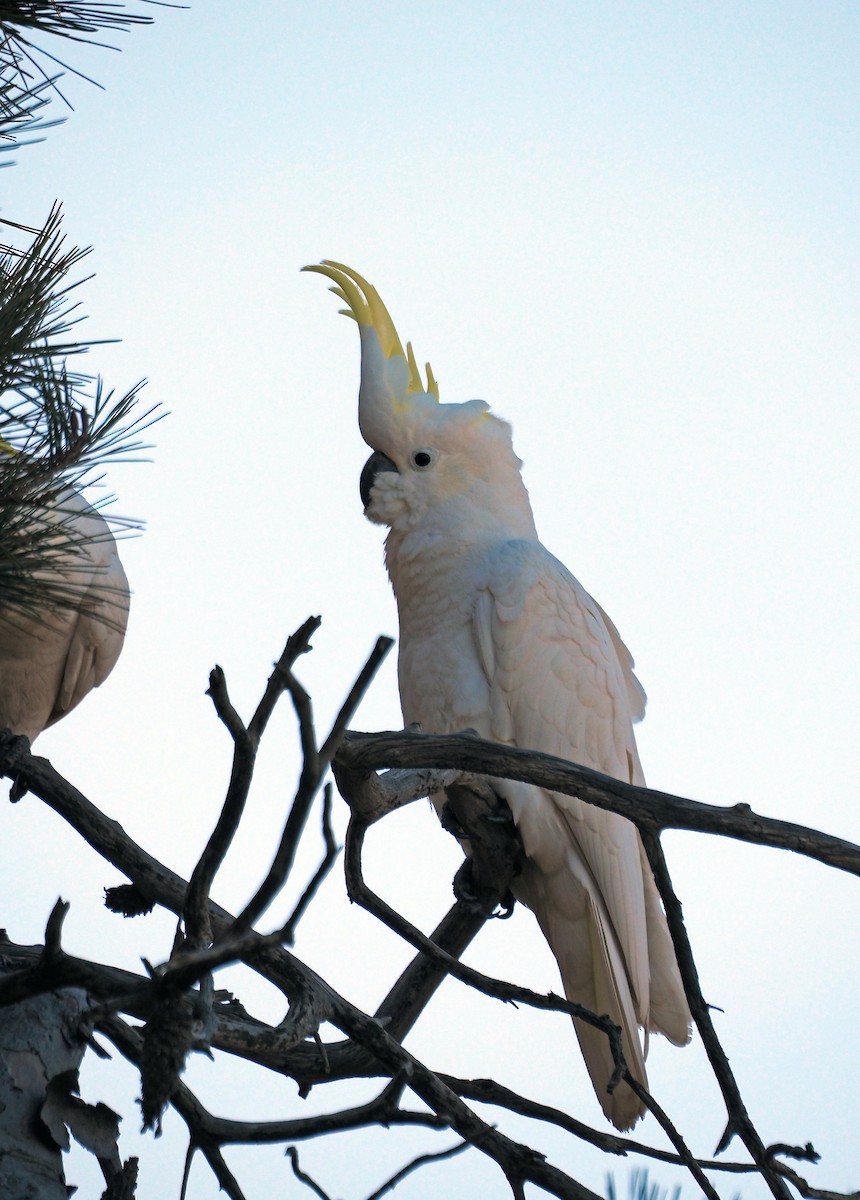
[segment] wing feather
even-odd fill
[[[628,753],[635,752],[631,716],[621,666],[600,612],[574,577],[538,543],[508,542],[499,553],[484,595],[475,610],[477,644],[492,644],[495,670],[489,680],[495,710],[508,711],[516,745],[557,755],[619,778],[628,779]],[[552,803],[563,812],[572,837],[603,898],[622,945],[635,992],[647,1003],[647,953],[643,953],[644,907],[638,837],[630,822],[573,798],[552,793]],[[506,731],[493,727],[494,738]]]
[[[51,568],[53,580],[72,589],[76,607],[46,608],[35,616],[0,607],[0,728],[7,727],[33,740],[43,729],[59,720],[107,677],[120,655],[128,618],[129,588],[113,535],[103,517],[72,487],[63,492],[54,507],[46,510],[40,520],[58,526],[57,551]]]
[[[475,644],[490,687],[492,738],[556,755],[627,781],[641,774],[632,726],[644,709],[644,692],[633,674],[633,659],[605,614],[564,566],[536,542],[510,541],[495,550],[473,614]],[[628,1065],[645,1082],[645,1072],[637,1026],[661,1028],[659,1017],[666,1013],[669,1036],[687,1041],[688,1019],[665,922],[635,826],[622,818],[570,797],[522,784],[510,785],[508,798],[532,867],[523,874],[520,898],[533,908],[558,961],[568,997],[612,1016],[623,1027]],[[641,1110],[632,1092],[622,1086],[612,1098],[601,1093],[600,1075],[606,1080],[613,1070],[606,1037],[576,1023],[583,1052],[608,1115],[628,1128]],[[671,996],[652,1006],[651,941],[659,959],[659,983]]]
[[[69,639],[60,685],[48,725],[55,723],[81,702],[85,696],[107,678],[120,656],[127,626],[129,606],[129,586],[114,540],[102,518],[92,510],[85,516],[88,521],[96,520],[105,526],[97,541],[88,544],[84,549],[91,567],[88,585],[81,599],[81,605]]]

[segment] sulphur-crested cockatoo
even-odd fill
[[[613,623],[573,576],[539,541],[508,425],[479,400],[442,405],[430,365],[423,381],[410,345],[404,351],[393,324],[375,289],[352,269],[330,261],[308,268],[329,277],[359,327],[361,342],[360,431],[373,452],[362,473],[361,492],[367,518],[389,527],[384,552],[400,615],[399,682],[404,720],[440,734],[470,727],[487,739],[553,754],[632,783],[644,783],[632,727],[644,714],[645,695],[633,672],[633,662]],[[499,785],[511,809],[528,858],[514,892],[535,914],[557,960],[567,997],[613,1019],[622,1028],[624,1055],[635,1078],[647,1084],[639,1027],[664,1034],[677,1045],[689,1042],[690,1018],[664,913],[638,834],[631,822],[576,799],[516,781]],[[578,1020],[573,1022],[597,1096],[607,1116],[619,1129],[630,1129],[644,1110],[626,1082],[607,1093],[614,1063],[606,1036]]]
[[[121,652],[128,618],[129,587],[113,535],[103,517],[75,490],[68,487],[37,519],[42,535],[47,524],[57,526],[51,565],[41,573],[46,583],[46,602],[39,611],[0,604],[0,728],[24,735],[31,741],[44,729],[62,718],[109,675]],[[60,606],[50,601],[62,590],[67,602]]]

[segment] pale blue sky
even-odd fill
[[[95,245],[84,301],[91,336],[124,339],[90,356],[115,387],[149,376],[149,397],[172,411],[155,432],[154,464],[115,472],[120,509],[148,519],[148,534],[123,550],[135,594],[126,652],[110,682],[37,748],[174,869],[189,870],[212,824],[228,775],[227,743],[202,692],[214,661],[225,666],[236,702],[248,713],[287,634],[313,611],[325,618],[302,672],[325,724],[379,632],[397,631],[381,560],[381,532],[362,521],[356,480],[366,453],[355,423],[359,341],[318,278],[298,273],[302,264],[330,256],[351,264],[377,285],[403,337],[432,362],[446,399],[482,396],[511,421],[542,538],[609,610],[635,655],[650,704],[639,742],[652,785],[720,803],[740,802],[860,840],[856,801],[857,488],[860,10],[854,3],[261,4],[237,7],[217,2],[182,11],[155,9],[156,25],[123,38],[124,55],[80,55],[107,91],[68,81],[76,112],[6,173],[1,216],[37,223],[61,197],[71,240]],[[814,1142],[825,1161],[811,1176],[818,1187],[856,1188],[857,883],[790,856],[680,835],[666,839],[705,988],[752,1114],[767,1141]],[[600,1123],[567,1024],[500,1011],[449,986],[409,1044],[431,1064],[474,1075],[492,1073]],[[22,845],[41,837],[51,857],[16,887],[9,934],[36,941],[57,893],[72,901],[68,948],[134,965],[169,952],[170,922],[120,926],[99,908],[102,885],[118,881],[32,801],[2,811],[2,878],[19,878]],[[446,906],[456,849],[422,805],[389,821],[370,846],[373,881],[428,928]],[[405,953],[346,903],[336,876],[298,948],[356,1002],[373,1007]],[[293,722],[286,709],[269,734],[250,817],[215,895],[238,907],[267,866],[297,764]],[[652,1087],[700,1154],[711,1154],[725,1123],[700,1050],[653,1046]],[[334,1196],[363,1197],[414,1150],[384,1135],[305,1147],[301,1159]],[[527,913],[482,935],[471,961],[504,976],[556,988],[553,965]],[[195,1062],[191,1081],[219,1112],[268,1116],[304,1111],[288,1084],[215,1086],[219,1068]],[[504,1197],[503,1181],[475,1155],[403,1184],[397,1196]],[[182,1123],[168,1118],[164,1139],[144,1149],[142,1200],[178,1193]],[[528,1129],[522,1134],[593,1187],[630,1167]],[[129,1079],[94,1065],[84,1085],[124,1113],[125,1153],[134,1152],[137,1121]],[[265,1197],[288,1169],[277,1150],[231,1157],[252,1198]],[[374,730],[399,722],[393,660],[381,674],[356,724]],[[201,1164],[192,1172],[191,1200],[215,1197],[215,1183]],[[95,1195],[96,1177],[77,1161],[69,1177]],[[762,1190],[731,1180],[720,1192],[753,1200]]]

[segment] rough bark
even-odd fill
[[[67,1093],[70,1079],[75,1078],[86,1046],[79,1029],[87,1001],[86,993],[79,989],[64,989],[56,993],[38,996],[0,1009],[0,1196],[16,1200],[66,1200],[69,1194],[64,1178],[62,1151],[70,1143],[64,1121],[57,1121],[51,1093],[58,1088]]]

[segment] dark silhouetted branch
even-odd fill
[[[303,758],[303,765],[298,788],[270,871],[252,899],[238,917],[237,924],[242,927],[253,925],[281,889],[293,864],[297,847],[303,833],[312,802],[343,736],[346,727],[378,668],[393,643],[390,638],[379,638],[340,711],[321,751],[317,752],[310,701],[300,684],[287,672],[285,685],[291,694],[299,721]]]
[[[217,665],[211,673],[208,691],[220,719],[230,734],[234,744],[234,755],[228,791],[216,826],[191,877],[184,915],[187,937],[195,946],[212,940],[207,918],[207,903],[215,875],[223,862],[238,829],[250,789],[259,743],[280,696],[288,689],[293,694],[299,686],[290,674],[296,660],[311,649],[310,640],[320,624],[320,617],[311,617],[290,637],[269,679],[263,696],[247,729],[230,701],[223,671]],[[311,733],[307,732],[309,713],[303,723],[302,750],[316,761],[316,751]]]
[[[810,1200],[835,1200],[835,1194],[811,1187],[778,1157],[814,1159],[812,1147],[763,1146],[745,1110],[700,992],[689,944],[658,839],[662,828],[688,828],[796,850],[843,869],[858,872],[860,850],[813,830],[757,816],[744,808],[721,809],[626,785],[559,760],[484,742],[472,735],[433,739],[416,733],[359,735],[344,730],[388,643],[381,640],[360,674],[321,748],[317,749],[310,699],[291,671],[317,625],[314,617],[292,636],[247,729],[231,704],[222,672],[213,671],[210,690],[217,712],[234,739],[233,774],[219,821],[190,886],[140,847],[26,745],[0,737],[0,771],[49,805],[131,881],[134,894],[185,917],[189,937],[148,978],[67,956],[60,945],[65,904],[59,901],[47,924],[44,947],[18,947],[0,940],[0,1006],[73,983],[91,993],[95,1023],[147,1077],[147,1039],[168,1064],[154,1090],[144,1087],[149,1124],[156,1122],[164,1102],[176,1108],[189,1127],[189,1156],[201,1152],[227,1195],[240,1200],[243,1191],[224,1162],[223,1147],[239,1143],[292,1142],[376,1125],[452,1129],[461,1140],[456,1150],[471,1146],[497,1163],[514,1197],[525,1197],[529,1185],[568,1200],[596,1200],[595,1195],[528,1146],[505,1135],[466,1103],[473,1100],[556,1126],[612,1154],[636,1153],[687,1168],[709,1200],[717,1196],[704,1171],[755,1174],[765,1180],[774,1196],[786,1200],[789,1184]],[[674,1153],[591,1129],[568,1115],[517,1095],[493,1080],[467,1081],[439,1074],[407,1051],[401,1043],[447,974],[499,1000],[578,1016],[603,1030],[613,1044],[619,1079],[624,1068],[617,1028],[610,1022],[566,1000],[483,975],[459,963],[459,956],[490,915],[508,906],[510,885],[521,866],[521,844],[502,800],[506,775],[569,794],[626,816],[639,826],[662,895],[691,1007],[726,1102],[729,1135],[738,1134],[755,1161],[751,1164],[697,1161],[661,1106],[629,1078],[674,1144]],[[250,927],[286,879],[331,755],[339,746],[335,774],[351,811],[344,858],[349,894],[412,945],[417,953],[371,1017],[356,1007],[285,947],[336,855],[327,785],[323,797],[324,858],[283,927],[263,935]],[[360,854],[368,826],[422,794],[447,795],[446,827],[471,847],[472,856],[458,872],[453,907],[429,938],[391,908],[364,883]],[[289,691],[297,716],[304,761],[299,785],[272,870],[239,920],[209,899],[210,883],[240,824],[260,739],[282,692]],[[321,1082],[374,1077],[386,1081],[378,1095],[365,1104],[311,1117],[260,1122],[234,1121],[209,1114],[179,1077],[186,1052],[209,1045],[295,1079],[302,1095]],[[277,1028],[256,1020],[223,993],[214,993],[213,972],[238,960],[280,989],[290,1006]],[[378,1196],[416,1168],[453,1152],[420,1155],[373,1194]],[[148,1022],[144,1036],[118,1018],[121,1011]],[[322,1042],[322,1022],[331,1023],[344,1040]],[[406,1089],[424,1106],[420,1112],[401,1105]],[[162,1046],[165,1029],[183,1034]]]
[[[468,1142],[461,1142],[445,1150],[418,1156],[388,1179],[383,1185],[368,1196],[366,1200],[379,1200],[391,1191],[404,1179],[417,1170],[430,1164],[450,1159],[470,1148]]]
[[[703,997],[690,943],[682,917],[681,906],[673,887],[658,835],[649,829],[641,831],[644,846],[664,907],[692,1017],[701,1036],[711,1066],[723,1096],[729,1118],[725,1134],[718,1148],[719,1153],[735,1134],[739,1136],[759,1170],[761,1176],[777,1200],[790,1200],[791,1195],[783,1177],[773,1167],[773,1163],[747,1111],[726,1055],[713,1027],[708,1006]]]
[[[391,768],[452,769],[504,779],[524,781],[574,797],[627,818],[641,830],[678,829],[729,837],[737,840],[796,852],[838,869],[860,875],[860,846],[812,828],[756,814],[747,804],[720,807],[629,784],[550,755],[482,740],[472,734],[428,735],[408,730],[368,734],[350,731],[337,756],[345,768],[364,773]]]
[[[326,784],[323,793],[322,830],[325,849],[322,861],[280,931],[282,944],[292,946],[294,942],[296,929],[322,883],[331,870],[341,849],[337,844],[331,822],[331,784]]]
[[[348,827],[345,852],[345,867],[350,898],[375,916],[410,944],[444,968],[447,973],[483,993],[506,1003],[523,1004],[542,1010],[561,1012],[580,1019],[605,1033],[610,1041],[619,1080],[624,1064],[619,1027],[606,1017],[599,1016],[583,1006],[556,995],[539,993],[527,988],[492,978],[454,959],[381,899],[364,882],[361,865],[361,851],[366,830],[362,823],[353,820]],[[503,896],[507,890],[511,875],[504,886]],[[491,914],[484,912],[484,921]]]
[[[285,1153],[290,1163],[295,1178],[304,1184],[321,1200],[331,1200],[331,1197],[320,1186],[316,1181],[300,1168],[298,1153],[296,1148],[291,1146],[287,1148]]]

